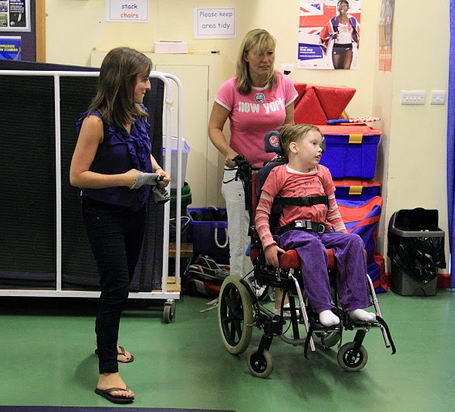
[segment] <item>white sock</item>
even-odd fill
[[[371,322],[376,320],[376,316],[374,313],[368,312],[362,309],[355,309],[353,310],[348,312],[350,318],[353,320],[368,322]]]
[[[320,323],[324,326],[329,327],[336,325],[340,323],[340,319],[330,310],[325,310],[319,313],[319,319]]]

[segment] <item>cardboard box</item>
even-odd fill
[[[167,54],[184,54],[188,53],[188,47],[187,42],[183,41],[158,41],[160,42],[155,42],[155,53]]]

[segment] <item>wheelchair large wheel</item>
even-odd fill
[[[337,360],[340,367],[345,370],[354,372],[361,370],[366,364],[368,360],[368,355],[366,350],[362,344],[359,349],[354,349],[354,342],[350,342],[343,345],[339,350],[337,356]]]
[[[247,348],[251,340],[253,321],[253,312],[251,296],[246,287],[242,284],[238,275],[230,275],[223,282],[220,292],[218,306],[218,317],[220,330],[225,347],[231,354],[239,354],[244,352]]]
[[[249,354],[248,359],[248,367],[250,371],[253,375],[261,378],[265,378],[269,376],[273,369],[272,356],[268,350],[264,350],[262,353],[255,351]]]
[[[330,331],[322,331],[314,332],[313,334],[313,338],[315,342],[315,343],[326,349],[330,348],[334,346],[340,341],[341,337],[341,332],[338,330],[334,330]]]

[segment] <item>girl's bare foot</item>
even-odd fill
[[[102,390],[111,389],[109,388],[114,388],[127,389],[125,390],[113,391],[109,393],[115,397],[134,398],[135,394],[132,390],[128,388],[118,372],[116,373],[103,373],[99,375],[99,379],[96,388]]]

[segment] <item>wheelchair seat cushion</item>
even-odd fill
[[[279,256],[279,267],[283,269],[300,269],[301,265],[300,264],[300,258],[296,250],[292,249],[287,251],[283,254]],[[328,269],[336,269],[336,260],[332,249],[327,249],[327,265]]]

